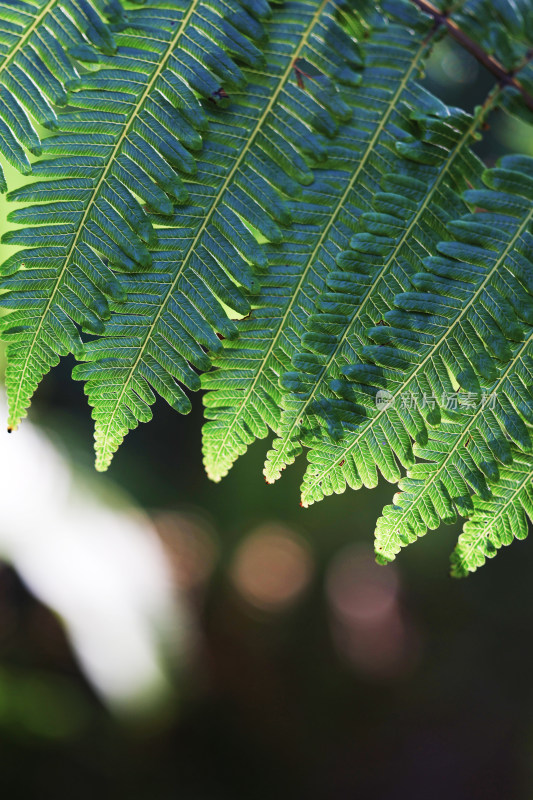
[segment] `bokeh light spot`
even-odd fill
[[[289,528],[278,523],[267,523],[254,530],[240,545],[235,555],[230,571],[233,584],[242,597],[252,606],[265,611],[278,612],[292,605],[302,593],[310,581],[313,567],[311,554],[305,541]]]
[[[418,647],[413,627],[399,603],[399,578],[394,566],[378,566],[368,548],[350,547],[338,553],[329,568],[326,581],[326,590],[330,613],[330,623],[333,640],[341,656],[357,669],[374,678],[387,680],[401,677],[416,661]]]

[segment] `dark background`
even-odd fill
[[[298,506],[303,460],[287,470],[279,484],[266,486],[261,469],[268,442],[257,442],[219,486],[206,480],[201,461],[201,404],[198,397],[193,413],[184,419],[159,402],[154,409],[154,421],[130,433],[102,482],[114,481],[155,518],[182,584],[197,640],[175,671],[176,696],[162,711],[143,717],[118,719],[100,701],[78,668],[58,618],[29,593],[11,566],[0,566],[0,788],[6,798],[58,797],[223,800],[275,798],[408,800],[524,800],[533,796],[533,646],[532,542],[515,543],[467,581],[448,578],[448,558],[460,528],[440,528],[403,552],[392,567],[373,566],[372,539],[375,521],[395,490],[383,482],[376,491],[348,492],[305,510]],[[92,426],[81,385],[70,380],[68,359],[44,380],[30,417],[62,441],[80,475],[91,468]],[[435,52],[428,70],[428,85],[445,100],[469,109],[483,99],[491,81],[470,57],[444,42]],[[528,132],[498,112],[478,149],[490,165],[503,150],[533,151]],[[253,595],[258,559],[267,573],[278,564],[271,537],[280,527],[294,548],[278,585],[263,587],[271,599]],[[178,526],[192,518],[200,537],[185,546]],[[246,593],[235,574],[246,553],[252,595]]]

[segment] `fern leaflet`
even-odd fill
[[[526,422],[533,425],[533,330],[523,342],[517,346],[515,355],[504,369],[498,379],[486,392],[484,400],[469,410],[461,422],[445,423],[432,432],[426,445],[422,447],[415,445],[415,454],[420,460],[400,482],[401,492],[395,496],[393,505],[385,507],[383,515],[378,521],[376,532],[376,552],[383,562],[392,560],[401,548],[439,526],[440,522],[451,523],[456,521],[455,507],[462,516],[468,517],[474,512],[476,496],[488,503],[501,478],[502,464],[505,469],[513,463],[513,453],[531,454],[533,446]],[[510,434],[520,450],[509,441]]]
[[[326,158],[327,142],[352,112],[336,89],[336,83],[356,84],[360,77],[351,69],[360,67],[359,51],[339,26],[335,3],[324,0],[319,3],[286,3],[269,26],[268,69],[248,70],[249,89],[241,94],[232,91],[232,105],[226,114],[211,115],[212,144],[204,147],[195,184],[190,185],[194,204],[176,212],[171,219],[155,218],[159,240],[152,248],[154,259],[150,279],[135,276],[125,281],[129,302],[113,306],[113,313],[103,336],[86,346],[87,364],[75,368],[75,377],[84,379],[96,422],[97,468],[104,469],[129,429],[151,418],[150,406],[155,400],[154,389],[177,410],[186,414],[191,404],[178,382],[193,390],[199,388],[200,380],[189,364],[203,371],[211,365],[203,347],[215,353],[222,346],[216,332],[229,339],[236,335],[235,323],[228,319],[221,303],[244,315],[250,306],[238,286],[258,290],[253,267],[259,270],[266,268],[266,255],[253,232],[272,242],[281,241],[292,214],[284,196],[296,194],[314,179],[311,166]],[[300,62],[311,75],[304,90],[295,68]]]
[[[533,459],[529,456],[518,453],[513,456],[512,464],[504,468],[499,482],[493,489],[492,495],[488,500],[474,497],[474,512],[465,525],[451,559],[451,574],[455,577],[462,577],[484,565],[486,558],[493,558],[501,547],[511,544],[514,539],[522,540],[526,538],[528,533],[528,520],[533,522]]]
[[[149,248],[157,238],[146,212],[138,203],[137,196],[162,215],[172,215],[175,204],[186,203],[187,191],[180,176],[196,174],[197,166],[191,151],[199,149],[208,120],[195,94],[210,97],[219,90],[221,80],[236,87],[244,85],[245,77],[228,52],[254,67],[264,65],[262,53],[239,29],[248,26],[251,37],[262,37],[262,28],[242,10],[235,27],[225,18],[240,7],[230,0],[215,5],[174,0],[161,7],[156,1],[130,13],[116,36],[118,51],[112,58],[99,57],[101,69],[86,76],[70,102],[83,110],[69,112],[61,116],[62,133],[45,140],[42,152],[51,157],[34,164],[33,172],[53,180],[39,181],[10,193],[10,199],[36,204],[10,213],[10,220],[32,226],[7,233],[2,241],[25,247],[3,263],[4,276],[20,271],[7,285],[11,292],[2,298],[3,305],[14,312],[6,317],[9,365],[6,376],[11,428],[17,427],[42,376],[64,355],[72,352],[82,356],[83,348],[75,323],[88,333],[103,333],[105,319],[110,316],[108,298],[123,299],[126,291],[113,272],[134,272],[150,266],[152,258]],[[266,3],[258,0],[253,4],[266,13]]]
[[[78,84],[80,76],[68,53],[91,60],[95,57],[89,45],[100,48],[105,52],[114,52],[113,37],[99,13],[99,6],[85,0],[67,0],[61,3],[56,0],[4,0],[0,5],[0,154],[23,174],[31,173],[31,165],[25,150],[39,156],[41,152],[40,140],[31,118],[48,128],[57,128],[58,118],[54,106],[64,106],[68,101],[68,92]],[[120,4],[116,0],[105,9],[116,16],[123,14]],[[3,172],[0,165],[0,191],[6,191],[7,187]]]
[[[472,202],[496,203],[507,212],[502,230],[483,225],[476,213],[448,226],[459,240],[439,243],[438,250],[442,255],[427,257],[424,262],[427,273],[416,273],[403,261],[395,276],[403,291],[391,292],[388,307],[377,308],[359,353],[362,360],[349,362],[341,370],[343,376],[332,384],[334,391],[347,399],[348,407],[359,411],[359,417],[346,427],[342,438],[336,441],[330,436],[317,439],[309,455],[310,464],[304,478],[303,503],[309,503],[344,488],[345,484],[374,486],[377,482],[376,466],[388,480],[397,481],[400,476],[394,454],[407,468],[412,464],[409,437],[424,445],[427,440],[427,425],[439,424],[442,409],[450,416],[445,400],[454,390],[452,378],[467,392],[480,393],[480,380],[494,380],[494,359],[506,361],[513,355],[508,339],[519,341],[524,337],[519,320],[530,322],[528,246],[533,209],[530,199],[532,159],[511,156],[503,159],[501,167],[484,174],[485,181],[504,191],[492,193],[484,190],[468,190],[464,196]],[[422,399],[425,394],[435,398],[435,408],[420,403],[403,407],[400,401],[403,394]],[[376,392],[384,389],[390,392],[394,407],[376,408]],[[502,282],[512,289],[508,300],[504,300]],[[421,290],[413,293],[411,284]]]
[[[273,267],[265,279],[263,292],[255,301],[251,319],[238,324],[240,337],[236,344],[228,343],[213,364],[219,368],[203,377],[204,386],[212,390],[206,396],[207,416],[215,419],[204,428],[204,456],[209,475],[217,480],[226,473],[236,458],[256,436],[266,436],[266,422],[277,431],[279,427],[279,375],[288,369],[293,355],[297,358],[307,319],[312,312],[314,299],[324,287],[327,274],[331,267],[331,251],[340,249],[347,243],[362,210],[369,206],[375,183],[374,172],[390,160],[394,143],[393,132],[407,114],[399,111],[402,102],[445,108],[419,88],[410,84],[411,77],[418,69],[428,45],[398,25],[393,24],[383,29],[378,26],[366,45],[364,78],[360,90],[353,93],[351,101],[355,109],[353,119],[339,133],[337,150],[331,151],[332,169],[319,173],[323,185],[302,208],[302,213],[311,225],[297,227],[287,241],[272,252]],[[427,33],[428,22],[420,16],[415,20],[417,26]],[[381,150],[375,148],[376,142],[382,142]]]

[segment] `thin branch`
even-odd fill
[[[496,77],[501,85],[514,87],[522,96],[527,107],[533,111],[533,98],[517,78],[513,72],[509,72],[494,58],[488,54],[457,25],[448,15],[441,12],[427,0],[411,0],[415,5],[434,19],[437,24],[444,26],[452,37],[473,56],[490,72]]]

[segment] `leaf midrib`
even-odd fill
[[[35,18],[26,31],[15,45],[9,55],[0,67],[0,75],[10,66],[16,56],[22,49],[31,36],[38,27],[45,16],[58,4],[58,0],[49,0]]]
[[[430,481],[425,484],[423,488],[423,494],[426,493],[446,467],[451,458],[456,453],[468,436],[471,429],[475,422],[477,422],[484,412],[484,407],[481,406],[472,417],[464,429],[460,433],[456,442],[448,453],[443,461],[433,475]],[[528,336],[524,341],[519,349],[491,390],[491,394],[495,393],[500,389],[502,385],[529,347],[533,342],[533,328]],[[388,545],[394,534],[402,527],[404,520],[412,510],[416,503],[420,501],[422,494],[420,494],[411,505],[406,507],[403,512],[386,541],[386,545]]]
[[[197,244],[210,221],[225,191],[251,148],[267,117],[285,86],[286,82],[290,75],[295,61],[306,44],[310,35],[330,0],[322,0],[319,7],[311,19],[299,45],[280,79],[278,87],[256,123],[254,131],[250,135],[246,144],[224,181],[203,221],[189,246],[187,253],[184,257],[180,266],[168,289],[155,318],[146,334],[145,340],[131,369],[120,394],[114,406],[113,412],[106,422],[104,442],[100,449],[102,460],[106,451],[110,429],[121,401],[138,365],[144,354],[145,349],[175,287],[196,248]]]
[[[187,25],[201,0],[193,0],[192,4],[183,19],[174,36],[170,39],[166,53],[153,75],[136,105],[125,128],[112,149],[108,162],[92,192],[86,208],[56,281],[48,302],[40,319],[27,353],[22,370],[11,416],[15,423],[19,418],[18,405],[27,369],[38,337],[57,294],[62,280],[70,265],[70,259],[84,230],[87,219],[93,208],[101,188],[114,164],[116,156],[149,95],[172,53],[177,42],[182,36]]]
[[[478,288],[453,323],[410,375],[408,379],[401,385],[393,396],[393,401],[416,376],[420,371],[434,356],[445,340],[450,336],[467,312],[483,291],[488,283],[499,269],[533,218],[533,206],[520,225],[503,252]],[[343,458],[357,445],[359,441],[376,422],[387,412],[386,408],[378,412],[369,423],[342,452],[338,457]],[[338,459],[336,456],[335,463],[331,465],[315,479],[307,488],[311,489],[319,483],[335,466]]]
[[[369,141],[364,155],[356,171],[350,180],[343,194],[337,203],[337,209],[331,219],[320,238],[298,283],[293,299],[283,317],[280,328],[276,336],[276,343],[282,331],[287,318],[293,307],[309,271],[314,265],[317,254],[331,228],[335,223],[349,194],[352,190],[373,151],[376,142],[385,128],[391,115],[396,108],[397,102],[403,93],[427,46],[427,40],[425,40],[417,51],[409,70],[402,79],[386,113]],[[302,412],[296,414],[291,427],[279,440],[282,444],[276,453],[281,454],[286,443],[297,424]],[[305,404],[306,406],[313,396],[318,386],[318,381],[312,394]],[[277,464],[277,457],[268,463],[273,466]]]

